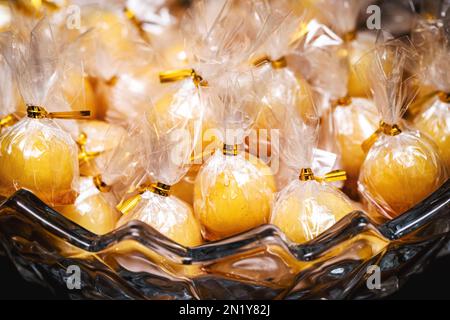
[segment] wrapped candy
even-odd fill
[[[441,158],[445,165],[448,173],[450,170],[450,71],[448,62],[448,58],[450,54],[450,36],[449,32],[450,28],[449,20],[421,21],[415,31],[416,37],[413,38],[419,49],[423,49],[422,56],[422,68],[424,69],[423,76],[427,81],[432,90],[422,98],[422,103],[419,107],[419,113],[414,120],[414,126],[423,133],[429,135],[433,140],[437,144]]]
[[[80,149],[78,157],[80,162],[80,174],[83,176],[94,176],[101,173],[102,170],[98,169],[105,165],[110,152],[118,146],[122,138],[126,134],[126,130],[122,127],[97,120],[79,123],[79,127],[80,133],[76,141]]]
[[[271,223],[278,227],[287,235],[289,239],[297,243],[301,243],[311,240],[330,227],[347,214],[357,209],[344,193],[343,193],[329,182],[345,180],[345,171],[337,170],[327,173],[322,177],[316,176],[312,169],[314,153],[314,148],[317,142],[317,118],[312,117],[305,122],[289,113],[283,122],[282,143],[281,155],[288,166],[296,170],[300,178],[291,181],[287,186],[280,191],[274,202],[271,217]],[[327,166],[322,166],[322,171],[332,169],[335,158],[325,159],[324,164],[328,162]]]
[[[84,83],[86,88],[84,97],[89,98],[89,86],[95,93],[96,99],[95,118],[105,120],[126,127],[128,121],[143,112],[148,100],[155,92],[157,80],[157,74],[155,56],[153,50],[143,43],[136,30],[123,11],[123,5],[114,3],[104,3],[97,4],[82,4],[81,9],[82,14],[81,18],[82,32],[90,31],[82,40],[86,70],[90,81]]]
[[[25,188],[31,190],[44,201],[50,204],[68,204],[73,202],[77,194],[78,166],[77,147],[71,136],[60,128],[53,118],[73,118],[89,116],[89,112],[48,112],[43,106],[50,109],[69,110],[68,105],[58,90],[58,84],[64,64],[64,54],[57,48],[52,36],[52,31],[46,20],[41,20],[32,30],[28,38],[24,38],[19,34],[9,33],[9,50],[5,55],[16,77],[20,92],[27,106],[27,116],[13,126],[2,132],[0,139],[0,194],[7,196],[20,188]]]
[[[202,120],[203,114],[202,104],[194,108],[182,108],[182,104],[172,104],[170,117],[160,118],[160,112],[153,106],[147,111],[145,119],[140,122],[143,133],[141,143],[144,142],[146,149],[146,171],[148,175],[155,183],[143,185],[137,190],[137,194],[124,200],[118,207],[123,214],[117,225],[120,226],[132,220],[139,220],[147,223],[174,241],[189,247],[196,246],[202,243],[200,226],[194,215],[190,205],[170,194],[170,188],[179,181],[188,172],[190,164],[190,157],[198,138],[199,130],[195,123]]]
[[[359,61],[359,65],[358,72],[365,73],[366,67],[362,65],[360,58],[375,45],[376,38],[372,33],[357,31],[358,16],[362,9],[367,7],[372,1],[370,0],[317,0],[316,4],[320,11],[324,20],[341,38],[344,42],[341,54],[345,55],[347,59],[350,72],[348,80],[348,94],[353,97],[365,97],[369,91],[366,83],[360,81],[361,76],[356,73],[356,69],[350,67]]]
[[[79,194],[74,203],[69,205],[59,206],[55,206],[55,210],[56,210],[71,220],[88,230],[98,235],[102,235],[114,230],[117,222],[121,215],[120,214],[107,198],[106,190],[97,184],[95,177],[81,177],[79,183]]]
[[[412,48],[408,48],[398,38],[380,45],[362,58],[364,66],[370,66],[367,70],[367,78],[362,80],[369,82],[374,100],[382,120],[379,127],[373,135],[363,143],[363,149],[368,152],[359,176],[358,187],[363,196],[382,213],[389,218],[393,218],[403,213],[425,198],[442,184],[447,178],[446,171],[434,145],[428,138],[419,132],[411,129],[405,125],[401,118],[414,96],[414,92],[410,89],[415,76],[404,79],[404,70],[413,61],[417,61],[417,54]]]
[[[242,145],[257,115],[257,107],[250,91],[248,91],[245,76],[234,75],[231,80],[222,79],[222,83],[213,88],[208,88],[208,107],[213,108],[217,126],[221,131],[222,150],[217,150],[202,166],[195,181],[194,196],[194,211],[202,225],[204,237],[209,240],[215,240],[248,230],[257,226],[268,222],[272,197],[275,190],[275,183],[271,169],[260,160],[242,151]],[[243,86],[238,85],[240,81],[244,82]]]
[[[306,50],[311,43],[303,44],[302,49],[298,48],[299,42],[305,42],[305,37],[314,37],[309,32],[304,15],[296,16],[281,3],[280,5],[273,5],[261,12],[256,26],[261,29],[259,39],[262,43],[256,51],[253,63],[256,67],[257,78],[262,83],[257,85],[263,88],[258,98],[262,108],[255,125],[255,129],[270,129],[274,127],[275,119],[278,114],[283,114],[288,106],[292,105],[297,109],[300,116],[313,110],[311,87],[301,74],[296,74],[289,68],[287,56],[294,54],[298,54]]]

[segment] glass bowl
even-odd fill
[[[29,191],[20,190],[0,204],[0,252],[8,256],[25,279],[39,283],[58,292],[65,290],[72,299],[360,299],[379,298],[395,292],[412,274],[422,271],[428,262],[448,247],[450,232],[450,184],[449,179],[441,188],[415,207],[392,221],[386,221],[381,218],[372,219],[360,211],[352,212],[314,240],[301,245],[290,242],[282,232],[272,225],[264,225],[244,233],[220,241],[209,243],[193,248],[187,248],[173,242],[149,226],[136,220],[109,234],[98,236],[80,227],[49,207]]]

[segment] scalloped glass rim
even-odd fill
[[[303,244],[292,243],[278,228],[272,225],[264,225],[226,239],[208,243],[192,248],[188,248],[174,242],[158,232],[150,226],[138,221],[132,221],[126,225],[103,236],[96,235],[76,224],[48,206],[40,200],[31,192],[21,189],[0,204],[0,209],[7,207],[16,211],[40,226],[50,233],[59,237],[78,248],[90,252],[99,252],[122,240],[134,240],[147,247],[164,253],[164,256],[173,261],[185,265],[206,262],[236,254],[240,249],[269,237],[273,237],[299,261],[309,261],[313,260],[329,249],[338,244],[370,229],[386,241],[399,240],[424,226],[430,222],[446,215],[450,215],[450,178],[441,187],[426,199],[394,220],[379,224],[363,212],[357,211],[352,212],[329,229],[313,240]]]

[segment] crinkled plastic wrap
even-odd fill
[[[373,101],[366,98],[349,98],[348,105],[345,103],[339,104],[334,108],[333,115],[335,137],[339,150],[341,167],[347,172],[346,189],[355,199],[357,196],[357,181],[359,176],[360,168],[366,156],[361,147],[362,143],[371,136],[378,126],[380,119]]]
[[[101,174],[108,161],[111,154],[126,134],[126,130],[120,126],[97,120],[93,120],[79,123],[79,129],[80,133],[76,141],[78,145],[79,149],[80,175],[85,176],[93,176]]]
[[[53,119],[25,117],[13,126],[3,131],[0,137],[0,175],[1,193],[6,196],[10,195],[16,190],[23,188],[31,190],[44,201],[50,204],[68,204],[73,202],[77,193],[79,171],[78,166],[77,147],[70,135],[61,129]],[[9,49],[5,55],[16,77],[20,92],[27,105],[44,107],[50,111],[70,109],[58,89],[58,84],[64,65],[64,54],[58,50],[52,36],[52,31],[46,20],[41,20],[27,37],[20,34],[9,33]]]
[[[415,44],[422,50],[421,62],[421,67],[423,70],[423,77],[432,91],[425,96],[418,115],[414,118],[414,126],[422,132],[429,135],[438,146],[441,158],[445,165],[448,173],[450,171],[450,67],[448,60],[450,53],[450,19],[447,20],[421,21],[415,30],[413,39]]]
[[[0,54],[0,132],[5,128],[14,124],[18,119],[17,111],[19,100],[17,89],[13,76],[12,71],[5,58]]]
[[[369,0],[319,0],[315,3],[321,12],[322,18],[341,38],[344,41],[341,53],[347,57],[349,69],[348,88],[349,95],[355,97],[363,97],[367,95],[369,91],[366,83],[360,81],[360,76],[356,73],[356,69],[351,67],[360,60],[361,56],[375,46],[375,36],[367,32],[357,32],[358,17],[362,10],[366,8],[373,1]],[[361,63],[357,72],[365,73],[365,69]]]
[[[140,124],[145,134],[141,143],[145,142],[145,161],[146,171],[153,184],[141,186],[136,194],[123,200],[120,209],[124,215],[117,224],[120,226],[132,220],[139,220],[147,223],[171,239],[187,246],[195,246],[200,244],[202,240],[199,222],[195,219],[191,206],[170,194],[170,188],[179,181],[189,170],[192,153],[199,136],[200,130],[195,124],[202,121],[203,113],[203,105],[199,104],[196,108],[187,107],[182,103],[171,103],[166,116],[161,117],[161,113],[155,106],[150,108],[145,115],[145,119]],[[196,89],[194,95],[199,94]]]
[[[71,220],[88,230],[96,234],[102,235],[114,230],[117,222],[121,215],[111,203],[114,201],[107,198],[112,196],[111,195],[103,192],[95,185],[93,177],[81,177],[80,180],[79,194],[74,203],[70,205],[60,206],[56,206],[55,209],[56,210]]]
[[[356,209],[347,196],[325,179],[315,177],[318,173],[311,170],[313,163],[314,147],[317,143],[317,119],[309,118],[307,122],[292,116],[287,115],[282,134],[281,154],[286,164],[291,168],[296,170],[299,178],[293,180],[277,194],[271,213],[271,223],[277,226],[294,242],[301,243],[311,240],[330,227],[347,214]],[[328,167],[332,169],[335,158],[330,156]],[[344,172],[340,172],[339,176],[345,176]]]
[[[149,97],[154,93],[153,89],[157,81],[156,70],[153,70],[157,64],[155,60],[153,50],[143,43],[139,36],[138,32],[123,12],[123,6],[119,4],[92,4],[88,3],[81,6],[81,18],[82,32],[88,31],[82,42],[86,66],[86,71],[89,76],[90,84],[96,95],[96,105],[95,116],[99,119],[106,119],[110,122],[125,126],[127,126],[127,122],[143,112]]]
[[[223,142],[223,150],[218,150],[202,165],[195,181],[194,196],[194,211],[202,226],[204,237],[209,240],[215,240],[248,230],[269,221],[271,199],[275,190],[275,182],[270,168],[260,160],[244,152],[242,146],[245,138],[248,134],[257,115],[258,107],[254,104],[254,99],[245,82],[243,87],[239,87],[239,80],[246,81],[246,76],[234,75],[230,78],[213,88],[208,88],[203,91],[208,107],[213,109],[214,118]]]
[[[259,38],[262,43],[257,50],[254,56],[254,63],[256,67],[255,74],[258,82],[257,86],[262,90],[258,97],[261,110],[255,125],[255,129],[273,129],[277,121],[277,116],[284,113],[286,109],[292,106],[297,110],[299,116],[312,112],[314,108],[310,86],[302,74],[296,74],[290,69],[287,58],[294,54],[299,55],[305,52],[314,43],[307,43],[306,38],[313,38],[308,29],[305,15],[297,16],[286,8],[275,3],[264,10],[260,10],[257,27],[261,30]],[[303,43],[300,49],[299,42]]]
[[[412,83],[416,80],[415,76],[405,77],[404,70],[410,63],[414,63],[418,58],[416,52],[398,39],[394,39],[381,44],[363,58],[369,67],[365,81],[369,81],[376,106],[383,122],[377,132],[370,138],[364,142],[363,147],[369,149],[361,170],[358,183],[358,187],[363,196],[379,209],[381,213],[390,218],[398,216],[425,198],[439,187],[447,178],[446,170],[440,158],[435,144],[430,141],[427,137],[405,126],[401,118],[414,96]]]

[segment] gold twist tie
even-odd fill
[[[450,93],[445,92],[443,91],[439,91],[437,94],[440,100],[445,103],[450,103]]]
[[[222,151],[224,155],[230,156],[234,156],[238,155],[238,145],[236,144],[233,145],[223,144],[223,148]]]
[[[138,188],[138,193],[126,200],[119,203],[116,208],[124,215],[128,213],[135,208],[142,198],[142,194],[148,191],[152,192],[161,196],[165,197],[169,196],[170,188],[172,188],[168,185],[159,182],[154,184],[148,185],[144,185]]]
[[[27,105],[27,117],[37,119],[49,118],[56,119],[82,119],[90,117],[90,111],[86,110],[80,111],[55,112],[47,112],[44,107],[31,105]]]
[[[401,133],[402,132],[398,125],[394,124],[395,125],[390,125],[384,122],[385,121],[380,121],[380,123],[378,129],[368,138],[363,142],[361,146],[364,152],[367,153],[375,142],[379,138],[381,134],[383,134],[391,136],[395,136]]]
[[[287,67],[287,60],[284,56],[276,60],[272,60],[269,56],[264,56],[262,57],[257,59],[253,61],[253,65],[256,67],[260,67],[266,64],[270,63],[273,69],[279,69]]]
[[[336,170],[326,173],[324,176],[320,177],[315,176],[311,168],[302,168],[300,172],[299,179],[302,181],[311,181],[313,180],[319,182],[329,182],[342,181],[347,179],[346,172],[343,170]]]
[[[15,123],[17,119],[16,118],[13,114],[10,114],[5,116],[1,118],[0,119],[0,130],[6,127],[10,126]]]
[[[161,72],[159,74],[159,78],[161,83],[165,83],[174,82],[182,80],[189,78],[191,78],[194,83],[197,87],[200,86],[207,86],[208,82],[201,77],[194,69],[182,69],[178,70],[172,70]]]
[[[104,182],[103,181],[101,175],[97,175],[93,177],[93,182],[97,189],[102,192],[108,192],[111,190],[111,186],[108,185]]]
[[[98,156],[102,153],[101,151],[93,152],[91,152],[87,151],[86,147],[87,141],[87,134],[83,132],[81,132],[78,137],[77,141],[76,142],[79,147],[80,151],[78,157],[79,161],[83,162],[87,162]]]
[[[356,39],[357,33],[356,31],[350,31],[346,33],[343,36],[344,43],[345,42],[347,43],[353,41]]]

